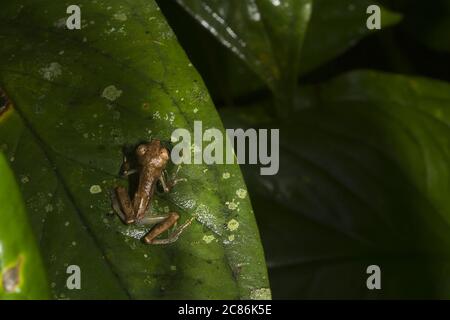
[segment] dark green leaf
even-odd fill
[[[83,30],[68,31],[65,26],[67,4],[53,1],[10,1],[3,2],[0,14],[0,84],[14,105],[0,117],[0,143],[6,152],[17,177],[23,177],[21,186],[34,230],[38,236],[55,298],[141,298],[151,299],[188,298],[245,298],[270,297],[263,253],[249,198],[238,199],[236,190],[245,188],[238,165],[184,165],[178,175],[185,179],[168,196],[157,196],[153,203],[153,212],[172,210],[180,212],[182,222],[191,217],[197,218],[176,243],[168,246],[146,246],[139,241],[145,230],[132,226],[124,226],[112,212],[109,192],[118,184],[127,184],[118,175],[122,160],[122,149],[153,138],[169,141],[174,128],[193,129],[193,120],[203,120],[203,128],[223,128],[200,77],[185,56],[154,2],[147,0],[125,1],[117,0],[77,1],[82,8]],[[77,264],[81,269],[81,290],[67,290],[66,285],[66,267]],[[228,230],[227,223],[234,219],[240,224],[236,230]],[[238,209],[227,204],[238,203]]]
[[[369,30],[366,26],[366,22],[369,16],[366,12],[368,7],[377,3],[372,0],[342,0],[338,1],[332,0],[314,0],[313,11],[302,51],[300,66],[300,72],[304,74],[331,60],[355,45],[359,40],[379,30]],[[396,24],[401,20],[401,16],[380,6],[381,8],[381,18],[382,30],[388,27]]]
[[[262,78],[274,93],[277,101],[285,106],[292,104],[295,90],[301,47],[308,24],[312,7],[312,0],[286,0],[282,1],[262,0],[228,1],[184,0],[177,0],[181,5],[205,26],[209,30],[226,46],[235,53],[250,66],[252,70]]]
[[[262,116],[263,110],[254,108],[233,110],[233,117],[239,114],[240,121],[235,126],[279,127],[281,139],[280,171],[277,176],[262,178],[255,168],[249,167],[244,170],[266,250],[274,298],[447,298],[449,289],[450,203],[450,85],[435,81],[365,71],[351,73],[320,86],[302,89],[302,107],[290,123],[274,123]],[[369,291],[366,286],[366,267],[373,264],[380,265],[382,274],[382,290]],[[232,122],[225,112],[225,122],[230,126]]]
[[[0,300],[13,299],[47,299],[49,296],[49,289],[44,269],[36,241],[31,228],[19,190],[13,175],[8,166],[7,162],[2,153],[0,153]]]
[[[409,1],[404,5],[406,30],[412,38],[417,39],[422,43],[437,51],[450,52],[450,38],[449,34],[450,26],[450,0],[436,0],[427,2],[421,1]]]
[[[234,105],[234,99],[239,97],[264,88],[264,82],[236,55],[231,51],[226,49],[213,35],[190,15],[179,5],[174,1],[159,0],[158,2],[165,17],[175,33],[180,44],[186,52],[189,58],[203,78],[211,96],[214,100],[221,105]]]

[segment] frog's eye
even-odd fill
[[[144,155],[146,153],[147,149],[145,145],[142,145],[138,146],[138,147],[136,151],[137,155],[140,156]]]
[[[166,148],[162,148],[160,151],[160,156],[165,159],[167,159],[165,160],[169,159],[169,154],[167,149]]]

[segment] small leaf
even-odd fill
[[[22,199],[13,175],[4,156],[0,152],[0,300],[13,299],[47,299],[50,295],[45,273],[36,241],[29,223],[28,219]]]
[[[168,195],[156,196],[152,203],[152,212],[161,214],[170,210],[180,213],[182,222],[192,217],[197,218],[175,244],[167,246],[147,246],[140,239],[147,230],[136,226],[124,226],[111,211],[110,191],[119,184],[127,185],[127,181],[119,177],[124,147],[132,148],[140,142],[158,138],[168,145],[174,128],[185,128],[192,132],[195,120],[202,120],[204,129],[215,127],[223,132],[223,127],[200,77],[185,56],[155,3],[149,0],[123,1],[119,0],[77,1],[82,9],[82,30],[69,31],[65,27],[66,5],[62,2],[13,0],[2,3],[0,15],[0,83],[12,104],[8,111],[0,116],[0,143],[5,149],[17,178],[24,177],[21,186],[34,230],[39,238],[54,297],[60,299],[181,299],[246,299],[262,288],[269,290],[263,253],[249,198],[239,200],[239,210],[229,209],[226,203],[234,200],[236,189],[245,188],[238,165],[185,165],[180,168],[179,177],[188,179],[178,184]],[[79,266],[81,271],[81,290],[67,290],[67,268],[72,265]],[[232,232],[225,227],[232,218],[239,222],[239,228]],[[175,166],[168,166],[169,173],[176,172]],[[226,173],[231,177],[225,182],[221,176]],[[233,233],[234,241],[228,240]]]

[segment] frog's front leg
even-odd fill
[[[112,196],[112,201],[114,209],[121,219],[125,224],[131,224],[135,222],[135,215],[133,207],[129,196],[127,190],[123,187],[120,186],[115,189],[115,195]]]
[[[179,165],[176,171],[170,179],[168,178],[168,174],[166,170],[164,170],[159,178],[159,180],[162,186],[165,193],[167,193],[178,183],[183,181],[187,181],[187,179],[183,178],[176,178],[181,167]]]
[[[139,171],[137,169],[133,169],[132,170],[131,165],[126,156],[124,156],[123,159],[123,161],[121,169],[121,176],[123,177],[127,177],[131,175],[135,174]]]

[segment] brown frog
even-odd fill
[[[165,192],[169,192],[174,185],[181,179],[166,182],[166,173],[165,168],[170,158],[168,150],[162,146],[159,140],[154,139],[151,142],[139,145],[136,150],[137,164],[137,168],[133,170],[129,170],[129,164],[126,158],[124,159],[123,174],[126,176],[137,173],[139,174],[139,181],[137,189],[131,200],[125,187],[120,186],[116,188],[113,197],[113,208],[125,224],[155,225],[146,235],[143,240],[148,244],[169,244],[175,242],[183,231],[193,222],[193,217],[180,226],[165,239],[157,239],[158,236],[176,224],[179,218],[179,213],[173,212],[162,215],[147,214],[148,209],[155,192],[155,188],[159,180]]]

